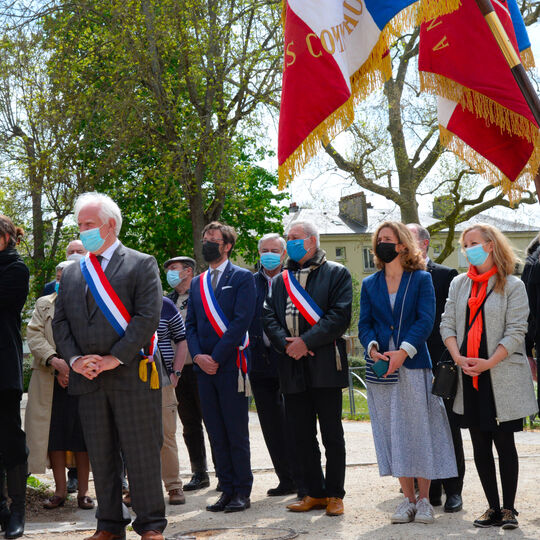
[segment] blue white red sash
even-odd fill
[[[131,319],[131,316],[116,293],[105,275],[100,263],[97,258],[93,253],[88,253],[85,257],[81,258],[80,263],[82,274],[93,297],[97,305],[111,325],[120,337],[124,336],[127,327]],[[149,351],[147,356],[141,348],[140,354],[144,357],[139,366],[139,377],[146,383],[147,377],[146,363],[152,363],[151,385],[152,389],[159,388],[159,379],[156,366],[153,358],[157,343],[157,335],[155,332],[151,339]]]
[[[200,293],[205,313],[214,330],[221,339],[228,327],[229,323],[226,316],[216,300],[211,282],[210,272],[207,269],[200,277]],[[246,395],[250,395],[250,387],[248,373],[247,357],[244,351],[249,345],[249,336],[247,331],[242,342],[237,348],[237,357],[236,364],[239,370],[239,391],[245,391]],[[246,379],[245,384],[241,375],[243,373]]]
[[[323,312],[307,292],[300,284],[292,272],[288,270],[284,270],[282,273],[284,284],[288,294],[291,300],[295,306],[310,325],[314,326],[324,314]]]

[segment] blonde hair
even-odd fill
[[[496,282],[494,288],[495,292],[503,292],[506,282],[507,276],[513,274],[518,260],[508,240],[499,229],[491,225],[484,223],[480,223],[468,227],[462,232],[459,241],[462,251],[466,254],[464,247],[464,239],[465,235],[474,230],[478,230],[481,234],[485,242],[492,242],[493,246],[493,255],[494,263],[497,267]]]
[[[403,244],[404,248],[399,254],[401,264],[404,270],[408,271],[421,270],[426,270],[426,264],[422,254],[410,230],[402,223],[398,222],[386,221],[379,226],[372,237],[372,247],[375,263],[378,269],[384,269],[385,263],[376,256],[377,239],[380,232],[383,228],[390,228],[395,234],[399,244]]]

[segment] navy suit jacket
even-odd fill
[[[433,329],[435,316],[435,294],[430,274],[424,271],[404,272],[398,290],[393,311],[391,307],[384,271],[381,270],[363,280],[361,294],[361,300],[359,324],[359,338],[365,350],[372,341],[378,342],[380,353],[388,350],[391,335],[398,349],[403,341],[415,346],[417,353],[413,358],[407,357],[404,364],[408,369],[421,368],[431,368],[431,361],[426,342]],[[405,300],[403,301],[410,275],[411,279]],[[403,311],[400,332],[399,325],[402,305]]]
[[[207,317],[203,306],[200,289],[200,274],[191,281],[186,321],[186,335],[189,351],[193,359],[198,354],[207,354],[220,364],[218,372],[236,370],[237,347],[242,343],[244,336],[250,325],[254,316],[256,294],[253,276],[250,271],[234,265],[229,261],[214,293],[218,303],[228,320],[229,324],[228,329],[220,339]],[[196,363],[195,369],[200,370]]]

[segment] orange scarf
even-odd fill
[[[467,275],[472,281],[471,293],[468,300],[469,312],[469,325],[470,325],[478,310],[482,304],[486,296],[488,283],[489,278],[497,273],[497,268],[494,264],[491,269],[482,274],[478,274],[476,267],[470,264]],[[479,313],[469,331],[467,338],[467,357],[478,358],[483,328],[483,322],[482,313]],[[473,387],[478,391],[478,376],[473,376]]]

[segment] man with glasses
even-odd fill
[[[220,511],[231,512],[242,511],[250,507],[250,496],[253,479],[251,469],[248,424],[248,405],[249,381],[247,374],[248,349],[247,332],[253,318],[255,307],[255,285],[252,273],[232,264],[229,259],[237,237],[233,228],[218,222],[211,222],[204,228],[202,236],[203,257],[209,265],[208,271],[194,278],[191,282],[186,323],[188,347],[195,366],[204,421],[207,428],[215,459],[217,477],[223,492],[217,502],[206,507],[208,511]]]

